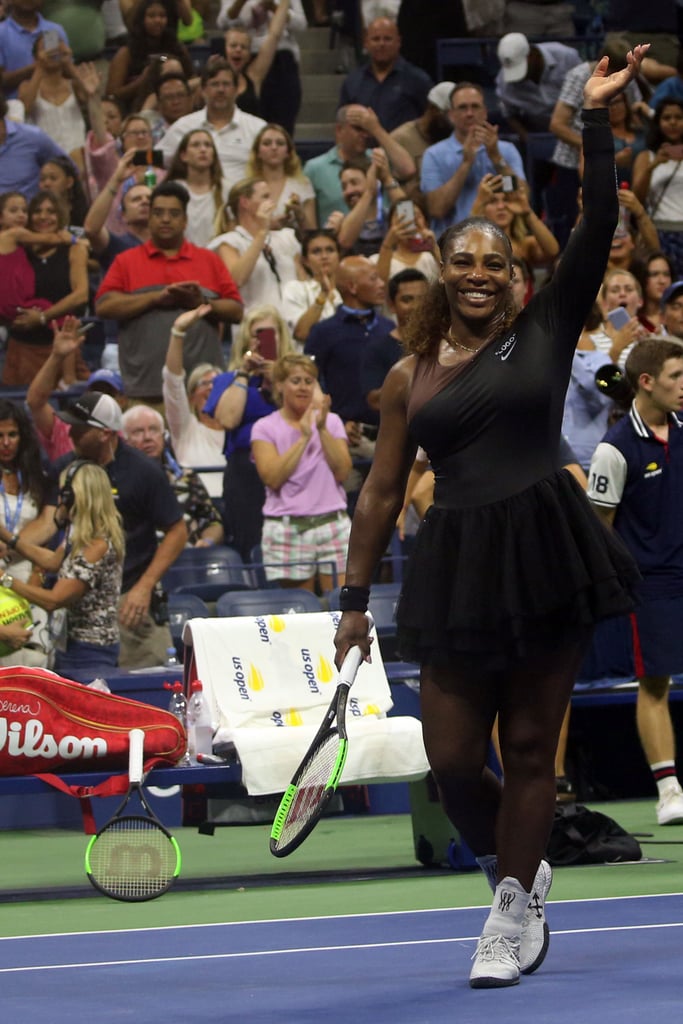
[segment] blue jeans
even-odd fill
[[[61,675],[79,677],[89,676],[87,682],[101,675],[106,677],[106,673],[117,667],[119,652],[119,644],[97,645],[81,641],[68,640],[66,652],[56,651],[54,670]]]

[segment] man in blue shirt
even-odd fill
[[[10,98],[15,97],[19,85],[33,75],[35,64],[33,50],[36,40],[45,32],[49,30],[56,32],[62,42],[69,47],[69,41],[63,27],[55,22],[46,20],[40,13],[44,0],[14,0],[8,6],[8,16],[0,25],[0,65],[3,70],[2,81],[5,94]]]
[[[683,792],[676,776],[674,735],[668,703],[671,674],[683,672],[683,516],[683,422],[679,415],[683,405],[683,348],[678,342],[653,338],[637,343],[626,360],[626,378],[636,393],[630,412],[609,430],[595,451],[590,469],[588,495],[600,518],[620,535],[635,560],[642,575],[637,608],[631,615],[634,671],[639,684],[636,719],[641,743],[658,789],[657,820],[660,825],[683,824]]]
[[[439,236],[447,228],[470,214],[481,178],[486,174],[514,175],[519,178],[525,178],[521,155],[512,143],[498,140],[498,128],[487,121],[487,112],[481,87],[472,83],[458,83],[451,96],[449,117],[454,129],[450,137],[428,148],[423,155],[421,178],[421,189],[426,198],[434,232]]]
[[[28,200],[38,191],[40,170],[46,161],[57,156],[62,157],[67,155],[42,130],[35,126],[15,122],[7,117],[7,101],[0,91],[0,194],[9,191],[20,191]]]
[[[365,48],[369,58],[367,63],[350,71],[341,87],[339,105],[357,103],[370,108],[375,112],[383,128],[390,132],[400,125],[421,116],[425,109],[428,93],[434,84],[425,71],[400,56],[401,38],[395,23],[388,18],[380,17],[371,22],[366,29]]]

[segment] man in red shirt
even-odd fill
[[[223,365],[220,322],[240,322],[243,309],[239,291],[227,268],[215,253],[190,243],[184,238],[188,193],[177,182],[164,182],[155,188],[150,198],[149,241],[117,256],[99,287],[96,297],[96,315],[119,321],[119,363],[126,393],[131,398],[154,404],[162,402],[161,370],[165,359],[169,331],[179,312],[208,301],[213,311],[188,329],[183,348],[186,373],[200,362]]]

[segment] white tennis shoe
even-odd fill
[[[519,960],[520,972],[525,975],[533,973],[542,963],[545,958],[549,944],[549,930],[545,916],[545,901],[550,890],[552,882],[552,869],[547,861],[543,860],[539,864],[532,888],[531,897],[523,918],[519,952]]]
[[[518,984],[520,979],[519,940],[506,937],[499,934],[482,935],[478,941],[477,948],[472,958],[474,962],[470,975],[469,983],[471,988],[489,988],[510,986]]]

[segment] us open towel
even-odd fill
[[[333,640],[340,612],[188,620],[183,633],[190,678],[200,678],[221,738],[233,739],[242,765],[243,783],[251,796],[283,792],[314,735],[337,687]],[[349,737],[349,753],[341,783],[365,783],[381,781],[411,781],[425,777],[428,767],[419,719],[401,716],[386,717],[392,706],[391,693],[376,639],[372,646],[372,664],[362,663],[350,692],[346,718]]]

